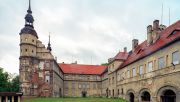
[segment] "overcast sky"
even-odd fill
[[[80,64],[99,64],[107,62],[108,58],[115,56],[115,54],[122,50],[126,46],[130,52],[131,48],[131,42],[133,38],[137,38],[141,42],[146,39],[146,29],[147,25],[152,24],[153,20],[157,19],[161,20],[162,8],[162,2],[164,2],[163,19],[163,24],[169,25],[169,8],[171,8],[171,23],[173,23],[180,19],[180,0],[32,0],[32,6],[33,16],[35,20],[34,25],[35,29],[37,32],[40,40],[47,46],[48,40],[48,35],[51,31],[51,36],[52,52],[54,56],[57,56],[59,62],[71,63],[77,60]],[[19,34],[20,30],[24,27],[24,19],[28,5],[28,0],[0,0],[0,67],[2,67],[7,71],[11,73],[19,73]]]

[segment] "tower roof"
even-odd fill
[[[34,26],[33,25],[34,19],[32,15],[31,6],[31,0],[29,0],[29,5],[26,16],[25,17],[25,26],[22,30],[21,28],[20,36],[22,34],[31,34],[37,37],[38,39],[38,36],[35,30],[34,31]]]
[[[31,1],[29,0],[29,7],[27,11],[27,13],[25,17],[26,23],[25,25],[28,26],[32,26],[33,28],[34,17],[33,19],[31,8]]]

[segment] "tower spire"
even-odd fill
[[[31,0],[29,0],[29,5],[26,16],[25,17],[25,26],[28,26],[33,27],[34,17],[33,19],[31,8]]]
[[[32,13],[31,8],[31,0],[29,0],[29,7],[27,11],[28,13]]]
[[[49,35],[49,40],[47,50],[52,51],[52,50],[50,42],[50,32]]]

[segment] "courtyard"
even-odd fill
[[[24,99],[24,101],[22,102],[127,102],[125,100],[121,99],[106,98],[34,98],[30,99]]]

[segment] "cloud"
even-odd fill
[[[127,46],[129,51],[131,48],[131,40],[134,38],[138,38],[141,42],[146,39],[146,26],[153,23],[151,22],[155,19],[160,19],[161,15],[161,9],[162,1],[152,0],[126,0],[128,1],[120,0],[56,0],[37,0],[32,0],[32,6],[33,14],[35,21],[34,25],[40,39],[46,46],[48,42],[48,35],[51,31],[51,37],[53,52],[54,56],[58,56],[58,62],[64,62],[69,63],[73,62],[77,60],[78,63],[89,64],[100,64],[106,62],[108,58],[112,57],[120,50],[122,51],[123,47]],[[0,67],[4,67],[6,71],[14,73],[18,73],[19,67],[19,33],[21,29],[24,25],[24,17],[26,13],[28,0],[18,0],[14,1],[10,0],[0,0],[0,29],[0,42],[1,40],[0,49]],[[168,10],[167,8],[171,7],[171,21],[172,23],[179,20],[180,14],[177,13],[180,9],[179,5],[180,1],[176,0],[169,1],[164,0],[164,22],[167,26],[168,22]]]

